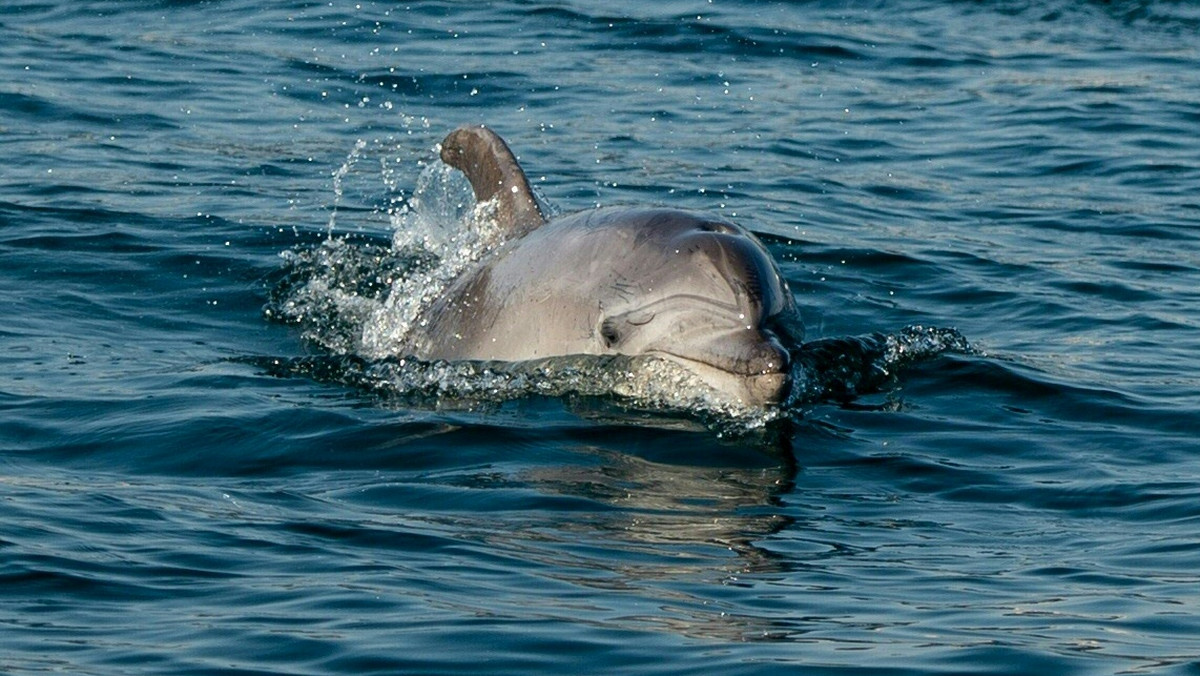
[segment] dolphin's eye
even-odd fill
[[[611,319],[603,322],[600,329],[600,334],[606,348],[611,348],[617,344],[620,340],[620,335],[614,323]]]

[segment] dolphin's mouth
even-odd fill
[[[774,361],[771,369],[747,370],[735,370],[691,357],[667,351],[655,351],[647,354],[670,361],[692,373],[720,398],[727,399],[744,406],[763,407],[779,404],[786,400],[790,392],[791,384],[789,361],[785,356]]]
[[[722,398],[732,399],[745,405],[760,407],[781,403],[789,396],[791,385],[791,354],[774,332],[768,329],[750,330],[746,328],[738,328],[731,331],[718,332],[699,342],[680,341],[673,344],[655,346],[649,353],[668,359],[693,373],[708,386],[717,391]]]

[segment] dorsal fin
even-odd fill
[[[472,186],[476,199],[480,203],[495,199],[497,203],[497,218],[500,224],[510,232],[510,236],[519,237],[538,227],[545,219],[526,177],[512,152],[501,138],[489,128],[481,125],[460,127],[449,134],[442,142],[441,159],[447,164],[463,172]]]

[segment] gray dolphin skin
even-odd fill
[[[465,173],[479,202],[495,200],[496,217],[508,238],[458,277],[428,309],[401,346],[404,353],[421,359],[521,361],[568,355],[652,355],[677,363],[723,395],[750,407],[781,402],[789,394],[791,357],[783,341],[798,347],[803,331],[791,293],[766,248],[744,228],[712,216],[665,208],[599,208],[547,221],[517,160],[501,138],[485,126],[469,126],[452,131],[442,143],[441,160]]]

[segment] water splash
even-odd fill
[[[433,409],[475,410],[530,397],[594,398],[628,412],[651,412],[661,415],[687,417],[723,434],[736,435],[762,428],[783,417],[802,416],[806,408],[825,401],[844,402],[892,387],[902,368],[949,353],[969,353],[973,350],[957,330],[912,326],[895,333],[821,340],[797,348],[792,372],[793,386],[789,399],[775,407],[748,406],[711,387],[678,363],[651,355],[577,355],[520,362],[429,361],[393,356],[370,358],[352,352],[294,359],[258,358],[247,360],[277,376],[302,377],[349,386],[379,398],[386,405]]]
[[[392,250],[411,252],[427,257],[437,263],[394,278],[389,292],[362,324],[358,353],[369,358],[381,358],[394,354],[410,331],[422,321],[422,312],[469,266],[502,242],[503,234],[494,217],[494,203],[475,204],[469,185],[459,172],[438,162],[426,165],[419,178],[412,199],[392,216]]]
[[[490,205],[476,205],[465,177],[439,162],[421,163],[422,169],[412,194],[403,194],[386,157],[380,160],[384,185],[388,188],[387,232],[334,232],[336,214],[331,216],[328,235],[319,245],[282,252],[284,267],[273,284],[265,312],[270,319],[300,325],[306,340],[335,354],[354,354],[370,358],[390,356],[420,317],[420,313],[467,266],[500,241],[499,231],[490,215]],[[360,140],[334,177],[336,202],[341,203],[344,183],[369,146]]]
[[[336,226],[336,220],[341,203],[344,196],[344,189],[343,182],[358,161],[367,144],[366,140],[358,139],[342,164],[332,175],[334,199],[330,212],[327,228],[329,237],[332,237]]]
[[[866,335],[823,339],[806,343],[793,352],[792,389],[784,408],[796,409],[821,401],[849,401],[861,395],[877,392],[893,384],[897,376],[905,367],[949,353],[971,354],[975,351],[965,337],[955,329],[913,325],[894,333],[875,333]]]
[[[435,410],[486,410],[502,403],[534,397],[556,397],[579,403],[587,399],[589,411],[614,411],[629,414],[652,414],[655,421],[687,419],[731,437],[761,428],[788,414],[786,409],[749,407],[710,388],[693,374],[670,360],[651,356],[604,355],[576,355],[521,362],[447,361],[426,361],[395,356],[373,359],[351,354],[291,358],[257,357],[239,360],[281,377],[301,377],[348,386],[377,398],[381,404]]]

